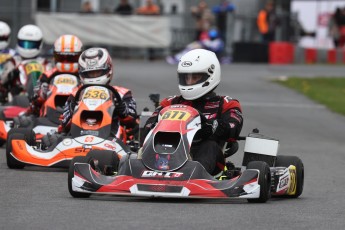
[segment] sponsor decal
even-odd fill
[[[54,80],[54,85],[69,85],[73,86],[78,84],[77,83],[76,79],[71,76],[57,76]]]
[[[165,156],[161,156],[158,154],[156,154],[156,160],[155,167],[160,170],[169,170],[169,165],[170,155]]]
[[[78,147],[74,149],[75,153],[85,153],[91,150],[91,148]]]
[[[31,62],[25,65],[25,71],[27,74],[28,75],[32,73],[33,72],[42,72],[42,73],[44,72],[44,68],[43,67],[40,63],[35,62]]]
[[[184,174],[181,172],[162,172],[148,171],[144,170],[141,176],[141,177],[148,178],[148,177],[152,178],[150,177],[157,178],[178,178],[182,176]]]
[[[279,189],[281,189],[287,186],[289,182],[289,178],[290,177],[286,176],[282,178],[281,178],[279,182],[279,186],[278,184]]]
[[[81,130],[81,135],[89,135],[98,136],[99,135],[99,131],[87,130]]]
[[[292,165],[292,166],[289,167],[289,171],[291,180],[290,185],[287,192],[288,195],[295,195],[296,193],[297,180],[296,177],[296,167]]]
[[[105,147],[110,149],[114,151],[116,150],[116,146],[110,145],[109,143],[105,143],[104,146]]]
[[[164,120],[179,120],[186,121],[191,115],[190,113],[182,111],[176,110],[170,110],[168,111],[163,114],[161,119]]]
[[[188,106],[184,105],[172,105],[169,107],[174,108],[185,108]]]
[[[85,142],[93,142],[94,138],[93,136],[87,136],[84,141]]]
[[[181,65],[183,67],[188,67],[192,66],[192,62],[188,61],[184,61]]]
[[[68,146],[72,144],[72,140],[68,138],[66,139],[64,139],[62,143],[64,144],[62,145]]]

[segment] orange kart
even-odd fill
[[[48,98],[43,105],[40,112],[39,118],[34,115],[23,115],[13,118],[13,123],[7,123],[3,121],[0,121],[0,139],[6,140],[9,131],[11,127],[33,129],[36,135],[36,139],[40,139],[48,133],[52,133],[57,132],[57,128],[59,124],[59,118],[63,111],[63,107],[66,102],[69,95],[76,91],[77,91],[79,83],[77,77],[73,75],[69,74],[61,74],[54,77],[49,86],[49,94]]]
[[[121,125],[116,134],[112,132],[114,110],[117,104],[121,102],[121,97],[117,91],[112,87],[108,86],[91,86],[87,85],[80,88],[77,93],[75,98],[80,99],[74,111],[70,133],[66,135],[52,134],[57,137],[53,144],[47,148],[36,142],[35,133],[32,129],[21,128],[12,130],[7,140],[6,156],[8,168],[23,168],[27,165],[33,165],[49,167],[67,167],[70,160],[76,156],[85,156],[91,150],[106,150],[115,151],[120,158],[128,152],[127,148],[121,140],[126,141],[126,135]]]

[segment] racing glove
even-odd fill
[[[207,138],[213,135],[214,137],[222,139],[227,138],[228,134],[229,136],[230,127],[228,124],[221,119],[217,119],[213,120],[209,120],[205,121],[202,123],[201,132],[202,137]]]
[[[66,127],[70,121],[72,117],[76,104],[74,96],[70,95],[65,104],[63,113],[62,118],[62,127]]]
[[[128,109],[127,104],[123,101],[119,103],[115,106],[115,111],[114,109],[115,114],[117,114],[120,118],[124,118],[128,116]]]

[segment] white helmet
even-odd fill
[[[34,25],[24,25],[19,31],[17,37],[18,41],[17,42],[17,50],[21,57],[26,58],[34,58],[38,56],[41,50],[43,44],[42,42],[43,36],[42,32],[40,28]]]
[[[0,21],[0,50],[2,50],[6,48],[9,44],[11,30],[7,23]]]
[[[80,56],[79,61],[79,74],[82,84],[91,84],[104,85],[109,84],[112,78],[113,74],[113,68],[112,61],[111,57],[106,49],[102,48],[89,48],[83,52]]]
[[[82,43],[78,37],[73,35],[62,35],[55,41],[54,46],[54,56],[56,67],[59,72],[63,72],[74,73],[78,71],[78,61],[82,51]]]
[[[177,72],[178,72],[179,88],[181,94],[184,99],[189,100],[194,100],[199,98],[210,92],[216,88],[220,82],[221,78],[221,73],[220,64],[217,57],[214,52],[202,49],[195,49],[190,51],[181,57],[178,67]]]

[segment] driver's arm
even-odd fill
[[[130,90],[128,90],[124,95],[122,98],[122,100],[125,105],[124,111],[122,112],[123,114],[123,116],[119,116],[121,125],[123,125],[129,128],[134,128],[137,123],[136,124],[137,114],[136,107],[136,102],[132,96],[132,94]]]
[[[222,140],[224,141],[231,142],[237,139],[241,131],[243,124],[243,119],[241,107],[239,102],[236,100],[226,97],[224,97],[223,102],[222,112],[220,116],[221,117],[217,117],[217,124],[215,129],[211,138],[214,138],[218,140]]]

